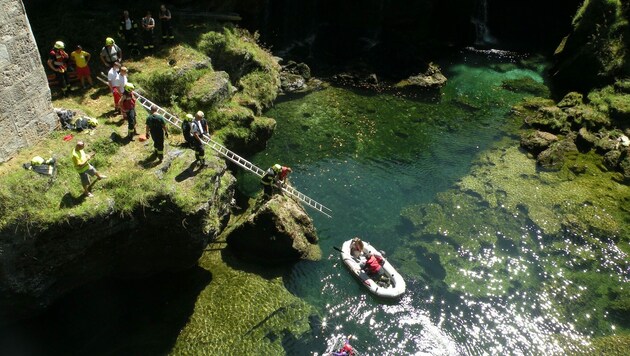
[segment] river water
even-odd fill
[[[628,275],[627,240],[618,238],[629,232],[626,219],[630,191],[603,174],[548,173],[537,170],[534,160],[518,149],[517,123],[509,115],[512,106],[526,95],[502,89],[502,81],[528,76],[541,83],[543,65],[522,56],[498,52],[467,50],[439,64],[450,81],[440,92],[409,96],[394,92],[380,93],[331,87],[301,96],[281,99],[265,114],[278,120],[277,130],[266,149],[250,159],[262,168],[278,162],[292,167],[291,184],[334,211],[331,219],[311,210],[324,258],[317,262],[301,262],[285,268],[269,268],[241,263],[219,244],[211,244],[195,269],[174,274],[164,274],[140,281],[106,280],[86,286],[59,301],[41,317],[0,329],[0,350],[4,354],[28,355],[215,354],[320,354],[341,335],[354,334],[352,343],[362,354],[481,355],[567,354],[582,350],[592,341],[627,330]],[[373,298],[346,270],[334,249],[355,235],[383,250],[406,280],[408,291],[399,301]],[[259,180],[242,172],[237,176],[245,193],[252,195],[260,193]],[[598,171],[597,165],[585,159],[582,171]]]
[[[333,87],[278,103],[266,114],[278,121],[277,131],[265,151],[252,159],[263,168],[277,162],[293,167],[291,181],[298,189],[333,210],[333,219],[312,211],[324,257],[320,263],[298,263],[283,281],[288,289],[320,311],[317,330],[283,346],[289,354],[318,353],[340,335],[354,334],[354,346],[364,354],[420,354],[443,355],[476,354],[548,354],[574,352],[588,345],[590,336],[613,334],[617,326],[610,320],[603,301],[589,295],[599,282],[614,285],[627,283],[628,271],[624,253],[607,243],[583,272],[592,271],[597,277],[566,276],[575,259],[568,251],[584,254],[598,248],[565,240],[564,253],[553,253],[542,246],[552,239],[566,240],[561,233],[539,227],[524,210],[535,208],[522,201],[527,209],[488,205],[488,201],[462,192],[464,184],[495,170],[525,170],[517,176],[536,175],[535,162],[517,149],[519,139],[510,133],[520,124],[509,122],[509,108],[524,96],[501,88],[502,81],[528,76],[542,83],[540,67],[515,65],[522,58],[503,53],[464,51],[459,57],[441,64],[450,81],[440,94],[411,98],[392,93],[378,94]],[[357,235],[386,251],[407,281],[408,291],[400,301],[385,301],[371,296],[345,269],[334,247]],[[486,160],[498,160],[497,156],[513,155],[505,167],[478,163],[487,151],[498,153]],[[510,189],[493,185],[492,180],[483,182],[487,194],[510,195]],[[249,182],[250,191],[257,188],[254,181]],[[517,199],[508,201],[514,206],[521,204]],[[513,186],[514,192],[525,191]]]

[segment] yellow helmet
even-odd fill
[[[189,114],[186,115],[186,120],[184,121],[190,121],[194,119],[194,116],[193,115],[189,113]]]
[[[274,164],[276,165],[272,165],[274,166],[272,167],[274,171],[278,172],[279,171],[283,168],[282,167],[280,164]]]
[[[56,41],[54,45],[54,48],[57,49],[64,49],[65,47],[65,46],[64,42],[60,41]]]
[[[131,83],[126,83],[124,87],[125,91],[129,92],[130,91],[134,90],[135,88],[135,86]]]
[[[107,45],[111,45],[115,44],[115,42],[113,38],[109,37],[107,37],[105,41],[106,46]]]

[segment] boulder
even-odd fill
[[[293,199],[280,194],[276,194],[266,201],[257,201],[255,205],[246,212],[240,222],[237,222],[227,238],[228,244],[236,254],[243,258],[260,262],[271,263],[291,263],[300,260],[319,260],[321,256],[321,251],[317,243],[318,239],[312,220],[300,204]]]
[[[563,108],[573,107],[584,104],[583,103],[583,96],[581,93],[575,92],[571,92],[567,94],[566,94],[562,100],[557,104],[558,107]]]
[[[526,116],[524,120],[526,124],[534,128],[555,133],[565,133],[570,131],[570,125],[568,121],[568,115],[562,110],[553,104],[552,106],[544,106]]]
[[[522,135],[520,143],[521,147],[525,148],[529,152],[535,155],[537,155],[548,148],[554,142],[558,141],[558,137],[555,135],[547,132],[539,131],[532,132],[528,132]]]
[[[598,129],[602,127],[610,126],[611,122],[608,116],[590,106],[584,105],[575,105],[577,106],[564,107],[563,110],[566,113],[568,121],[572,122],[574,127],[586,127],[590,129]]]
[[[622,151],[620,160],[619,165],[620,170],[623,175],[625,183],[626,182],[630,182],[630,153],[627,148],[626,150]]]
[[[622,155],[621,151],[617,150],[611,150],[604,155],[604,163],[606,167],[613,170],[617,169],[621,160]]]
[[[550,145],[550,147],[540,153],[537,158],[538,164],[545,169],[555,171],[561,169],[570,156],[578,153],[578,150],[572,138],[568,137]]]
[[[596,135],[592,133],[586,128],[582,127],[578,132],[576,140],[576,144],[580,150],[580,151],[584,152],[588,152],[589,150],[595,146],[599,139]]]
[[[227,100],[231,97],[233,90],[231,86],[228,73],[221,71],[209,72],[198,79],[187,94],[187,98],[190,102],[191,108],[197,108],[201,107],[206,108],[210,107]]]
[[[306,89],[306,82],[305,78],[300,75],[287,72],[282,72],[280,75],[280,79],[281,87],[282,91],[286,93],[298,92]]]
[[[439,66],[432,63],[430,63],[427,70],[423,73],[415,76],[411,76],[408,78],[396,84],[396,87],[403,88],[437,89],[442,87],[447,83],[447,79],[441,72]]]

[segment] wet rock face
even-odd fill
[[[630,63],[628,59],[630,44],[630,26],[627,21],[630,11],[630,7],[626,2],[620,1],[592,0],[584,2],[573,19],[572,24],[572,29],[560,43],[555,52],[555,62],[552,71],[554,81],[562,87],[587,91],[595,87],[610,84],[617,78],[627,77],[630,73]]]
[[[176,213],[177,207],[164,201],[156,201],[154,205],[160,209],[140,209],[129,216],[122,217],[112,212],[111,216],[85,222],[78,219],[59,226],[52,226],[44,232],[33,236],[26,236],[11,244],[5,242],[16,239],[5,232],[0,234],[3,253],[0,259],[2,270],[0,277],[0,320],[5,322],[34,315],[74,288],[106,276],[115,275],[124,278],[140,278],[157,272],[179,270],[191,267],[196,263],[211,236],[203,233],[195,226],[201,226],[202,212],[197,216],[187,216]],[[188,229],[181,229],[182,221],[188,221]]]
[[[251,208],[246,214],[246,218],[233,229],[227,239],[229,246],[242,258],[271,263],[286,263],[295,262],[301,259],[310,260],[317,260],[321,258],[321,251],[317,245],[318,239],[311,219],[299,204],[290,198],[278,194],[264,202],[257,202],[258,206]]]

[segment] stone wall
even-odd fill
[[[50,91],[41,59],[23,4],[21,0],[0,0],[0,163],[6,161],[20,148],[34,144],[46,134],[53,130],[57,122],[56,116],[53,110]]]

